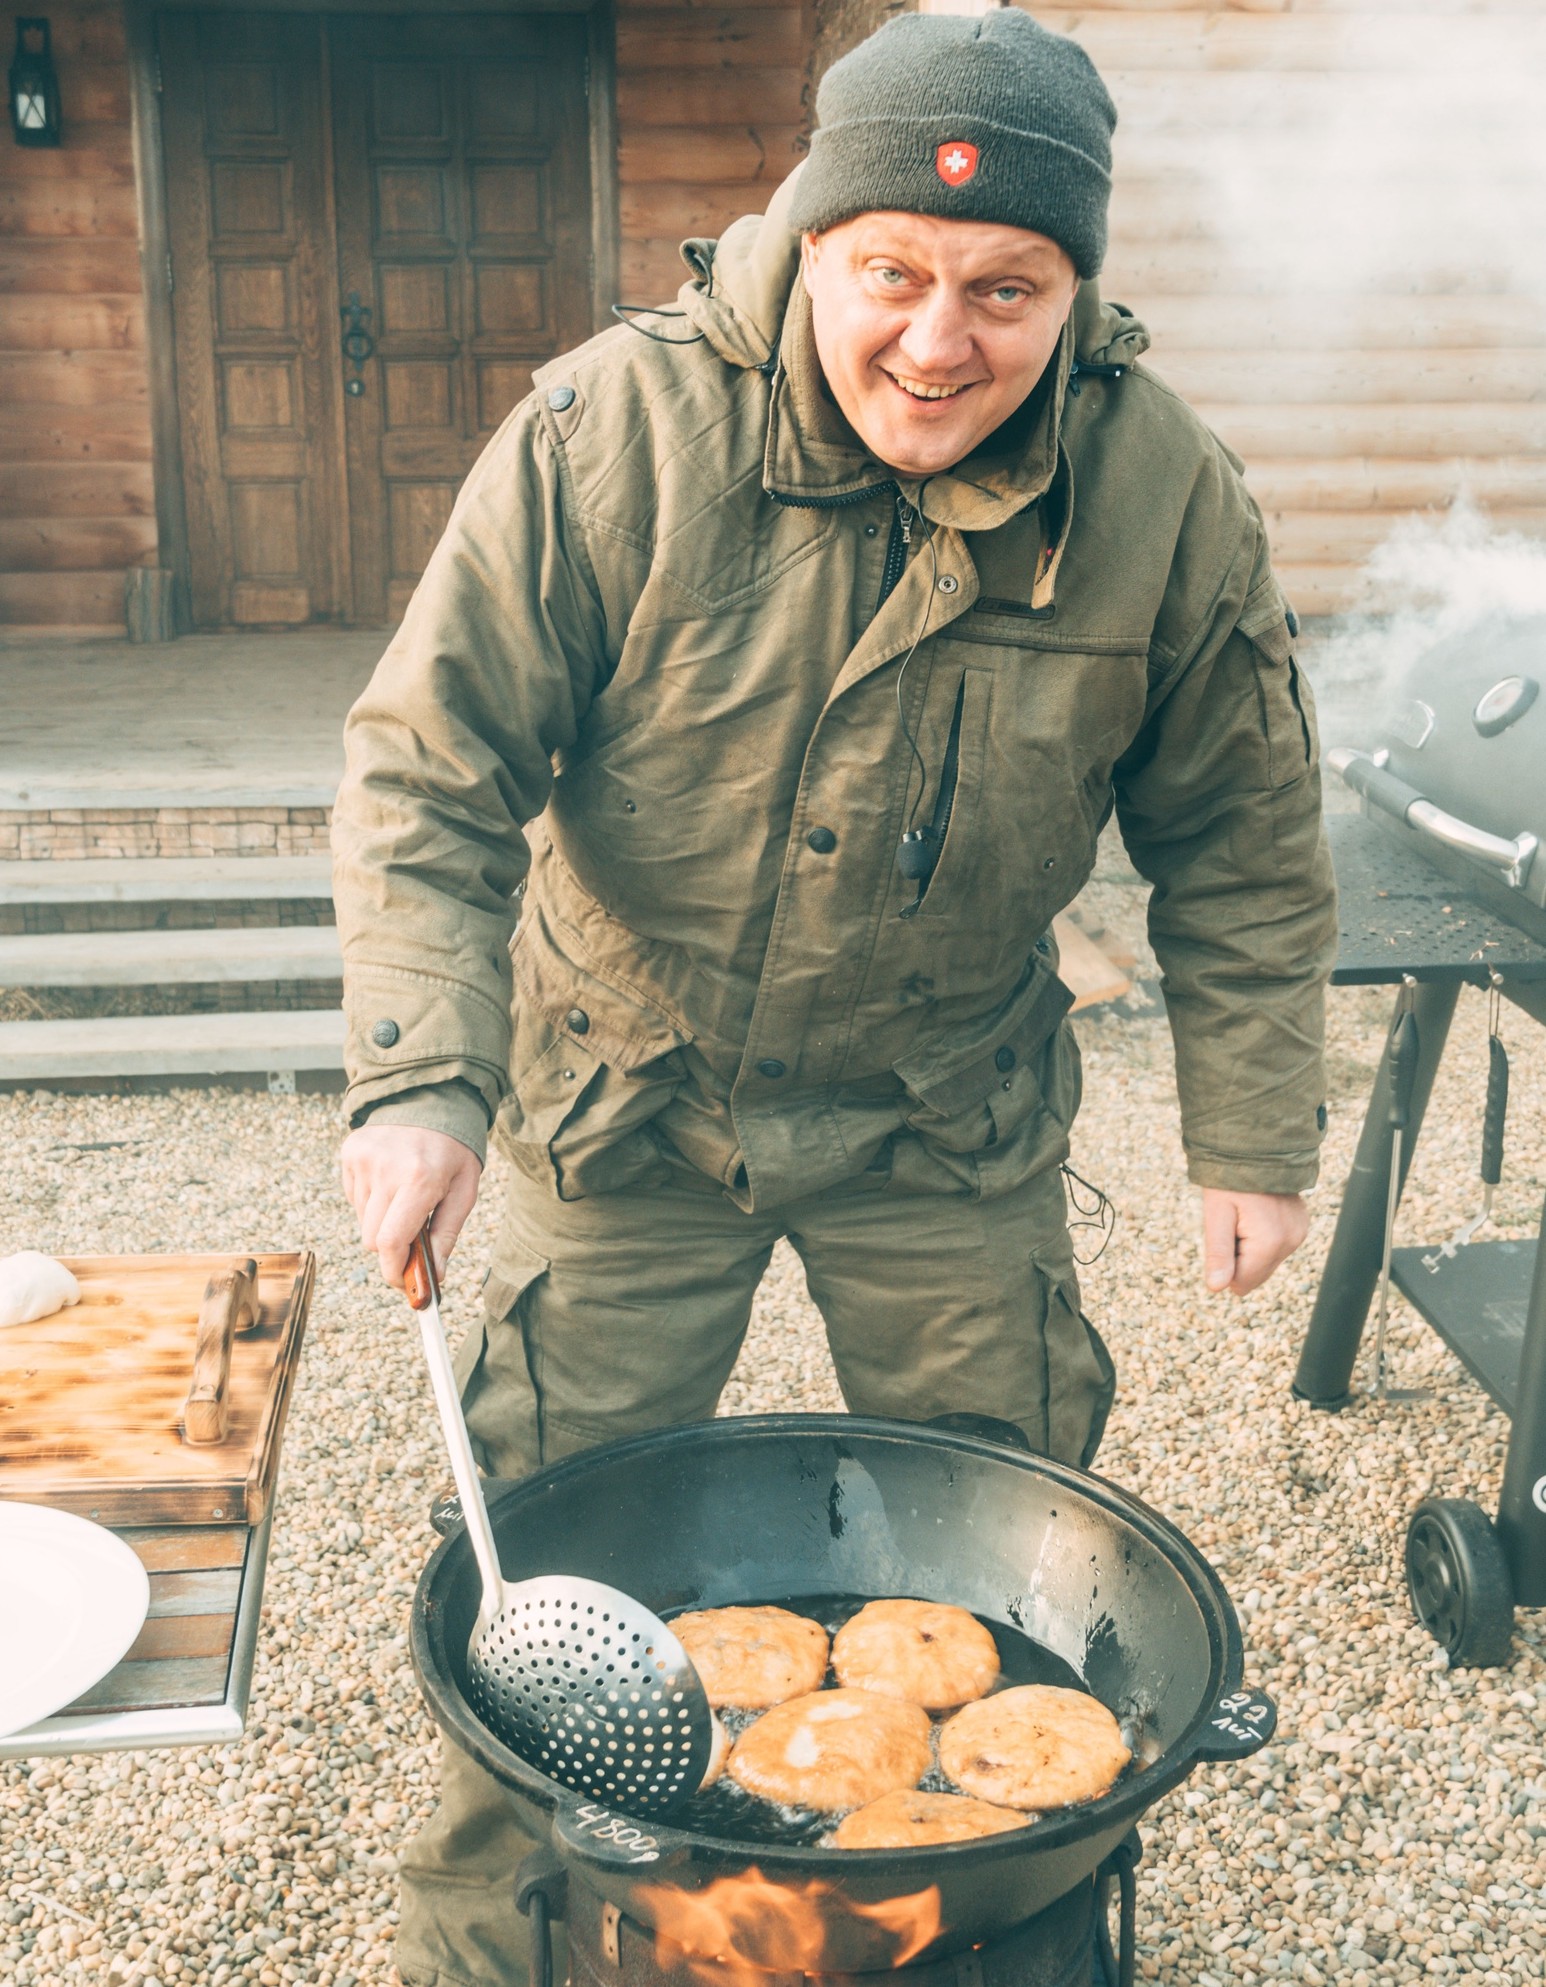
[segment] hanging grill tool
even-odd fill
[[[1501,980],[1494,973],[1490,990],[1488,1032],[1489,1063],[1483,1123],[1480,1175],[1483,1190],[1481,1208],[1477,1215],[1458,1229],[1452,1237],[1422,1259],[1424,1268],[1435,1274],[1445,1259],[1453,1259],[1491,1219],[1496,1187],[1501,1183],[1509,1086],[1509,1061],[1501,1036]]]

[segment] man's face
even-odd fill
[[[802,257],[818,354],[829,387],[850,424],[877,459],[906,476],[927,477],[959,462],[1015,410],[1034,388],[1057,344],[1078,285],[1069,254],[1046,236],[1007,225],[874,211],[802,240]]]

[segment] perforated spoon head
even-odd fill
[[[675,1634],[649,1610],[612,1587],[583,1578],[548,1576],[504,1585],[504,1608],[490,1621],[479,1620],[469,1652],[470,1699],[483,1721],[530,1765],[565,1787],[636,1816],[661,1816],[691,1797],[712,1776],[724,1738],[696,1672]]]

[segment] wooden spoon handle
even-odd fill
[[[423,1228],[411,1244],[404,1273],[404,1289],[411,1307],[417,1312],[425,1310],[433,1302],[438,1303],[439,1289],[434,1270],[429,1234],[429,1224],[427,1220]]]
[[[228,1380],[234,1334],[253,1325],[257,1314],[257,1265],[254,1259],[244,1259],[208,1280],[200,1308],[191,1385],[183,1410],[183,1435],[193,1445],[215,1444],[225,1440],[229,1432]]]

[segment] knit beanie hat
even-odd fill
[[[1068,252],[1081,278],[1097,275],[1105,253],[1114,106],[1093,64],[1078,43],[1042,28],[1016,5],[973,16],[916,13],[892,19],[830,69],[819,87],[809,157],[795,186],[789,224],[798,232],[819,232],[866,211],[891,210],[1008,224],[1045,234]]]

